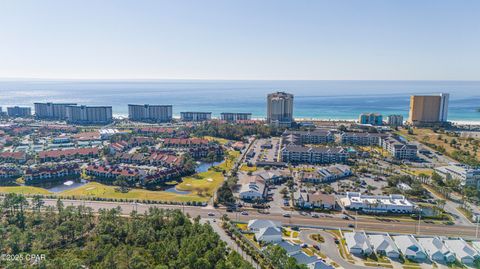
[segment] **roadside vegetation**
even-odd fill
[[[0,223],[3,235],[0,239],[0,247],[3,254],[14,255],[35,254],[46,258],[37,260],[37,264],[25,259],[11,260],[1,259],[0,268],[127,268],[131,269],[156,268],[212,268],[230,269],[251,267],[239,254],[227,248],[225,244],[208,224],[200,224],[199,219],[190,220],[178,210],[167,210],[152,208],[146,213],[141,215],[134,212],[128,218],[123,216],[118,209],[100,210],[98,216],[93,214],[91,208],[83,207],[65,207],[60,200],[55,207],[44,207],[41,199],[35,197],[30,205],[23,195],[8,194],[0,205],[2,216]]]

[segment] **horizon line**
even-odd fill
[[[444,79],[440,80],[434,79],[235,79],[195,78],[46,78],[24,77],[0,77],[0,81],[386,81],[384,82],[391,81],[426,81],[433,82],[431,81],[444,82],[480,82],[480,79],[477,80],[473,79]]]

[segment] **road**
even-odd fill
[[[215,209],[211,206],[205,207],[199,207],[175,205],[157,205],[134,203],[104,202],[96,201],[67,200],[63,200],[64,205],[84,205],[90,207],[95,211],[102,209],[110,209],[120,207],[123,214],[130,214],[132,210],[137,210],[140,214],[146,211],[151,207],[155,207],[169,209],[179,209],[193,217],[198,216],[208,219],[217,219],[226,214],[233,220],[247,222],[252,219],[268,219],[277,221],[281,221],[284,225],[291,225],[304,227],[321,228],[347,228],[355,222],[351,220],[345,220],[340,218],[328,217],[313,218],[309,216],[294,215],[290,218],[285,218],[280,213],[263,214],[253,211],[249,211],[249,215],[242,215],[237,212],[232,212],[228,213],[223,209]],[[364,218],[359,216],[357,220],[357,229],[368,231],[415,234],[418,229],[418,222],[410,221],[386,220],[385,217],[383,221],[375,218]],[[422,235],[433,235],[456,236],[471,238],[475,238],[475,227],[460,225],[450,225],[421,223],[420,231]],[[55,206],[57,199],[45,199],[45,204]],[[214,216],[208,216],[208,213],[214,213]]]
[[[255,262],[253,258],[242,250],[235,241],[232,240],[220,226],[219,222],[217,221],[213,221],[201,220],[202,223],[208,223],[213,229],[220,237],[220,239],[226,243],[231,249],[236,251],[237,252],[248,262],[255,268],[260,268],[260,266]]]
[[[299,235],[300,240],[305,243],[309,245],[320,245],[320,249],[322,253],[323,253],[329,258],[339,265],[344,268],[355,269],[371,269],[371,267],[362,266],[358,265],[351,264],[341,257],[338,247],[334,241],[334,237],[330,234],[324,231],[320,230],[314,230],[308,229],[310,230],[302,230]],[[320,234],[325,240],[325,242],[320,244],[309,237],[314,234]]]

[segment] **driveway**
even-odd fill
[[[334,241],[334,237],[330,234],[322,230],[309,229],[307,230],[302,230],[299,235],[300,240],[305,243],[311,245],[318,245],[319,243],[311,239],[310,240],[310,235],[315,234],[319,234],[325,239],[325,243],[320,243],[320,251],[339,265],[344,268],[353,269],[372,269],[372,267],[369,267],[351,264],[342,258],[339,251],[337,246]]]

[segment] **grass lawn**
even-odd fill
[[[9,193],[28,194],[38,194],[47,195],[52,194],[52,193],[45,189],[37,187],[31,186],[4,186],[0,187],[0,193]]]
[[[385,263],[390,264],[390,260],[383,256],[375,255],[377,254],[372,254],[372,255],[365,257],[366,262],[381,263]]]
[[[256,241],[255,242],[254,234],[242,234],[250,241],[259,249],[261,249],[261,248],[260,244]]]
[[[285,237],[290,237],[291,235],[291,231],[286,229],[282,229],[282,235]]]
[[[215,190],[222,184],[224,180],[224,176],[220,170],[212,169],[211,170],[193,175],[188,177],[183,178],[183,182],[177,185],[177,190],[186,191],[191,191],[196,194],[200,196],[212,196]]]
[[[246,231],[248,228],[246,223],[236,223],[236,226],[240,229],[244,231]]]
[[[471,221],[473,218],[472,212],[471,212],[468,210],[462,207],[457,207],[457,210],[463,214],[467,219]]]
[[[115,186],[104,185],[100,183],[96,182],[90,182],[86,184],[77,188],[65,191],[59,193],[58,196],[67,196],[90,197],[97,197],[118,199],[147,200],[170,201],[181,201],[179,202],[196,201],[202,202],[208,200],[208,197],[200,197],[194,194],[179,194],[162,191],[152,191],[141,189],[132,189],[127,193],[118,192],[115,190]]]
[[[436,145],[445,148],[446,152],[450,154],[457,149],[453,147],[450,143],[454,138],[458,143],[462,145],[461,149],[470,152],[471,155],[475,155],[478,160],[480,157],[480,150],[475,154],[473,150],[472,143],[465,138],[449,136],[448,134],[442,133],[435,133],[432,129],[426,128],[414,128],[414,135],[408,134],[408,129],[402,129],[397,133],[399,133],[406,138],[410,140],[416,140],[420,142],[428,143]],[[464,147],[465,143],[469,145],[469,147]],[[445,138],[448,141],[445,144]],[[441,135],[441,139],[437,139],[440,137]]]
[[[239,170],[241,171],[248,172],[253,172],[257,171],[257,167],[256,166],[252,166],[250,167],[245,164],[242,164]]]
[[[338,230],[329,230],[326,232],[328,232],[338,239],[340,243],[337,245],[339,249],[340,254],[342,257],[343,258],[352,263],[355,263],[355,261],[348,251],[346,245],[346,244],[340,231]]]
[[[215,141],[223,145],[224,145],[231,141],[230,140],[223,138],[214,137],[210,136],[204,136],[203,139],[205,139],[209,141]]]
[[[197,195],[201,197],[211,197],[213,194],[220,186],[223,183],[224,179],[223,171],[228,171],[232,169],[236,158],[238,157],[240,153],[236,151],[228,151],[226,156],[225,161],[217,166],[210,168],[210,170],[205,172],[195,174],[195,175],[183,178],[183,182],[177,185],[177,189],[183,191],[192,191],[192,194]]]
[[[366,266],[380,268],[392,268],[394,267],[390,264],[381,264],[373,262],[365,262],[364,265]]]
[[[324,243],[325,241],[324,237],[319,234],[314,234],[310,236],[311,239],[320,243]]]
[[[31,186],[10,186],[0,187],[0,192],[7,193],[35,194],[64,196],[73,196],[89,198],[97,197],[102,198],[118,199],[139,200],[171,201],[184,202],[192,201],[201,202],[207,202],[213,194],[224,181],[223,171],[228,171],[232,169],[236,158],[241,154],[235,151],[229,151],[226,156],[225,161],[217,166],[212,168],[208,171],[184,178],[182,183],[177,185],[177,189],[183,191],[192,191],[188,194],[180,194],[163,191],[151,191],[143,189],[131,189],[128,193],[117,192],[114,186],[105,185],[97,182],[90,182],[84,185],[74,189],[68,190],[58,193],[52,193],[45,189]]]
[[[419,176],[421,174],[426,174],[427,176],[431,176],[433,172],[433,169],[419,168],[415,168],[413,169],[403,170],[406,172],[415,176]]]

